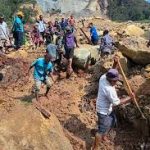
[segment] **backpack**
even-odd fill
[[[65,36],[65,46],[68,48],[74,48],[75,44],[75,38],[73,34],[72,33],[70,34]]]

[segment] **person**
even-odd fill
[[[113,49],[113,40],[111,36],[109,35],[109,31],[108,30],[104,30],[103,35],[103,37],[101,39],[101,43],[100,47],[101,55],[103,56],[104,55],[108,55],[112,53]]]
[[[13,30],[13,36],[15,40],[14,44],[16,49],[18,50],[23,44],[24,29],[23,19],[24,15],[21,11],[17,13],[17,18],[16,16],[13,24],[12,32]]]
[[[75,30],[75,23],[76,23],[75,19],[73,15],[71,15],[68,21],[69,21],[69,25],[71,28],[72,32],[76,31]]]
[[[54,24],[55,30],[56,32],[60,32],[61,30],[61,26],[58,21],[58,19],[56,19]]]
[[[56,73],[60,76],[59,72],[60,72],[62,68],[61,69],[61,64],[63,56],[63,52],[62,51],[57,45],[51,43],[47,46],[46,50],[46,54],[47,54],[52,56],[52,60],[51,60],[54,67],[54,69],[55,73]]]
[[[63,49],[64,44],[63,39],[64,32],[60,32],[57,37],[56,39],[56,43],[55,44],[57,45],[58,49]]]
[[[131,97],[127,97],[123,99],[120,99],[117,95],[117,93],[115,87],[116,84],[119,79],[119,74],[117,70],[118,69],[110,69],[106,74],[102,75],[99,81],[99,86],[98,95],[96,103],[96,108],[98,119],[98,132],[96,133],[94,145],[93,150],[98,150],[98,149],[100,142],[108,142],[107,136],[111,128],[112,129],[115,125],[116,121],[116,117],[114,112],[113,109],[115,106],[128,103],[131,99],[132,96],[133,99],[134,95],[133,93],[131,96]],[[117,63],[116,64],[117,66]]]
[[[45,35],[46,26],[46,22],[44,20],[42,15],[40,15],[39,18],[38,22],[37,20],[38,25],[38,29],[44,41],[45,37],[44,35]]]
[[[61,29],[62,30],[64,31],[65,29],[68,25],[67,21],[64,20],[66,19],[62,18],[60,23]]]
[[[65,33],[63,41],[64,41],[65,56],[65,58],[66,58],[68,62],[67,71],[67,78],[69,78],[73,71],[72,66],[72,62],[74,54],[75,44],[77,48],[78,46],[79,48],[76,37],[75,36],[72,32],[70,27],[68,25],[66,28],[66,33]]]
[[[47,45],[53,42],[54,38],[54,35],[55,31],[53,25],[53,24],[50,20],[48,23],[48,27],[47,27],[45,32],[46,44]]]
[[[47,85],[47,87],[45,95],[47,97],[49,91],[52,85],[52,83],[50,79],[49,80],[49,75],[54,83],[54,78],[52,72],[53,74],[53,66],[51,62],[52,56],[50,55],[45,55],[44,57],[36,59],[32,64],[29,69],[28,74],[33,67],[34,67],[34,72],[33,74],[35,82],[35,90],[36,100],[39,101],[39,93],[41,86],[42,82],[43,83]]]
[[[10,36],[8,27],[5,21],[4,20],[4,16],[2,15],[0,15],[0,47],[1,51],[5,53],[6,51],[6,49],[9,45],[10,47],[11,42],[10,44]]]
[[[33,43],[34,43],[36,49],[39,45],[40,47],[43,42],[43,40],[40,33],[38,29],[38,24],[35,24],[31,33],[31,38]]]
[[[92,24],[94,23],[90,23],[89,25],[90,31],[91,41],[93,45],[97,45],[99,41],[99,38],[96,27]]]

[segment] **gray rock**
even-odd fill
[[[75,51],[73,61],[73,65],[81,69],[85,69],[89,63],[91,58],[91,53],[88,49],[84,48],[78,48],[80,49],[75,49]]]

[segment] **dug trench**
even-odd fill
[[[47,99],[41,95],[45,92],[43,86],[40,99],[43,106],[58,118],[64,133],[64,138],[60,136],[60,141],[56,141],[56,147],[50,148],[54,143],[44,144],[47,142],[53,140],[48,138],[52,137],[56,137],[51,135],[52,131],[47,130],[42,126],[47,134],[42,135],[43,131],[39,131],[37,118],[39,117],[40,113],[39,113],[34,116],[37,110],[32,106],[32,101],[34,96],[31,92],[33,84],[32,73],[29,77],[27,74],[28,68],[31,62],[36,58],[43,54],[36,55],[28,53],[27,56],[28,59],[20,58],[9,58],[6,56],[0,56],[1,63],[0,71],[3,75],[0,86],[0,101],[1,105],[0,114],[1,119],[0,124],[0,131],[1,135],[0,142],[1,149],[14,149],[18,150],[27,149],[32,149],[36,148],[40,150],[53,149],[63,150],[67,149],[71,149],[70,145],[66,143],[66,147],[61,146],[61,141],[69,140],[74,150],[90,150],[94,140],[94,134],[92,131],[97,128],[96,122],[97,120],[95,105],[98,89],[98,83],[99,77],[107,70],[104,67],[104,63],[108,63],[108,60],[99,61],[94,65],[90,67],[88,72],[78,71],[78,73],[74,73],[70,79],[65,79],[65,73],[62,73],[62,79],[58,81],[53,85]],[[149,80],[147,80],[140,74],[143,74],[142,67],[133,65],[130,71],[128,78],[134,89],[138,97],[140,106],[146,116],[147,120],[142,120],[138,111],[134,104],[130,104],[116,108],[115,110],[118,118],[118,124],[116,128],[111,131],[110,136],[113,142],[112,144],[102,144],[100,149],[120,150],[149,149],[149,115],[150,111],[149,109],[150,101],[149,90],[150,85]],[[127,96],[126,88],[121,80],[117,85],[117,87],[119,96]],[[20,135],[23,128],[27,134],[30,130],[30,137],[36,140],[33,143],[28,141],[29,135]],[[16,122],[14,131],[9,131],[7,130],[13,127],[10,127],[9,119]],[[54,126],[58,127],[55,123],[57,123],[56,119],[53,120],[53,115],[50,121],[54,121]],[[14,141],[7,148],[7,141],[12,141]],[[32,119],[29,121],[24,122],[29,115]],[[18,139],[19,139],[24,141],[18,143]],[[24,127],[30,126],[29,130]],[[37,134],[34,131],[36,126]],[[35,137],[39,134],[40,138]],[[50,128],[48,123],[45,124]],[[44,140],[46,135],[46,141]]]

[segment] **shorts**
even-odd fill
[[[105,115],[98,113],[97,112],[98,118],[98,132],[101,134],[106,134],[111,128],[115,127],[115,126],[117,122],[116,116],[115,113],[112,112],[110,115]]]
[[[73,58],[74,54],[74,48],[65,48],[65,57],[66,59],[70,59]]]
[[[35,79],[35,91],[38,92],[39,92],[42,84],[43,82],[49,89],[52,85],[52,82],[50,78],[46,77],[47,78],[43,81]]]

